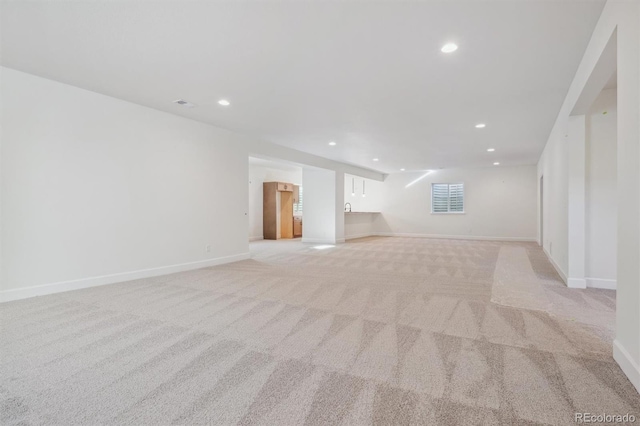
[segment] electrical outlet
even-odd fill
[[[205,249],[207,253],[208,252],[211,252],[211,245],[206,245]]]

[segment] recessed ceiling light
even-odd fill
[[[329,144],[331,146],[335,146],[336,144],[336,142],[332,141],[330,141]]]
[[[486,150],[489,152],[493,152],[496,150],[494,148],[490,148]]]
[[[451,53],[457,50],[458,48],[458,46],[454,43],[446,43],[441,49],[442,52],[447,53]]]
[[[377,158],[373,158],[374,163],[375,162],[379,161],[379,159]]]
[[[499,162],[495,162],[494,161],[493,165],[497,166],[501,164]]]
[[[222,99],[218,101],[218,104],[224,106],[229,106],[230,104],[230,102],[228,100]]]
[[[401,168],[400,171],[405,171],[405,168]]]
[[[482,123],[478,123],[480,124],[476,124],[475,127],[478,128],[485,128],[486,126],[486,124]]]

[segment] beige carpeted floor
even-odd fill
[[[575,412],[640,415],[640,397],[612,359],[610,342],[615,308],[614,291],[566,289],[538,247],[532,244],[404,238],[368,238],[322,250],[296,242],[259,242],[252,245],[254,259],[223,266],[1,304],[0,424],[94,425],[99,424],[159,425],[172,424],[351,424],[571,424]]]

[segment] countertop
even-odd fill
[[[345,214],[378,214],[381,212],[368,212],[354,211],[348,212],[350,211],[345,211]]]

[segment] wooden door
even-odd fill
[[[280,206],[280,223],[281,227],[280,230],[281,238],[285,239],[289,239],[293,238],[293,191],[286,191],[280,192],[281,199]]]
[[[277,226],[277,182],[265,182],[263,185],[263,235],[264,239],[276,240],[278,227]]]

